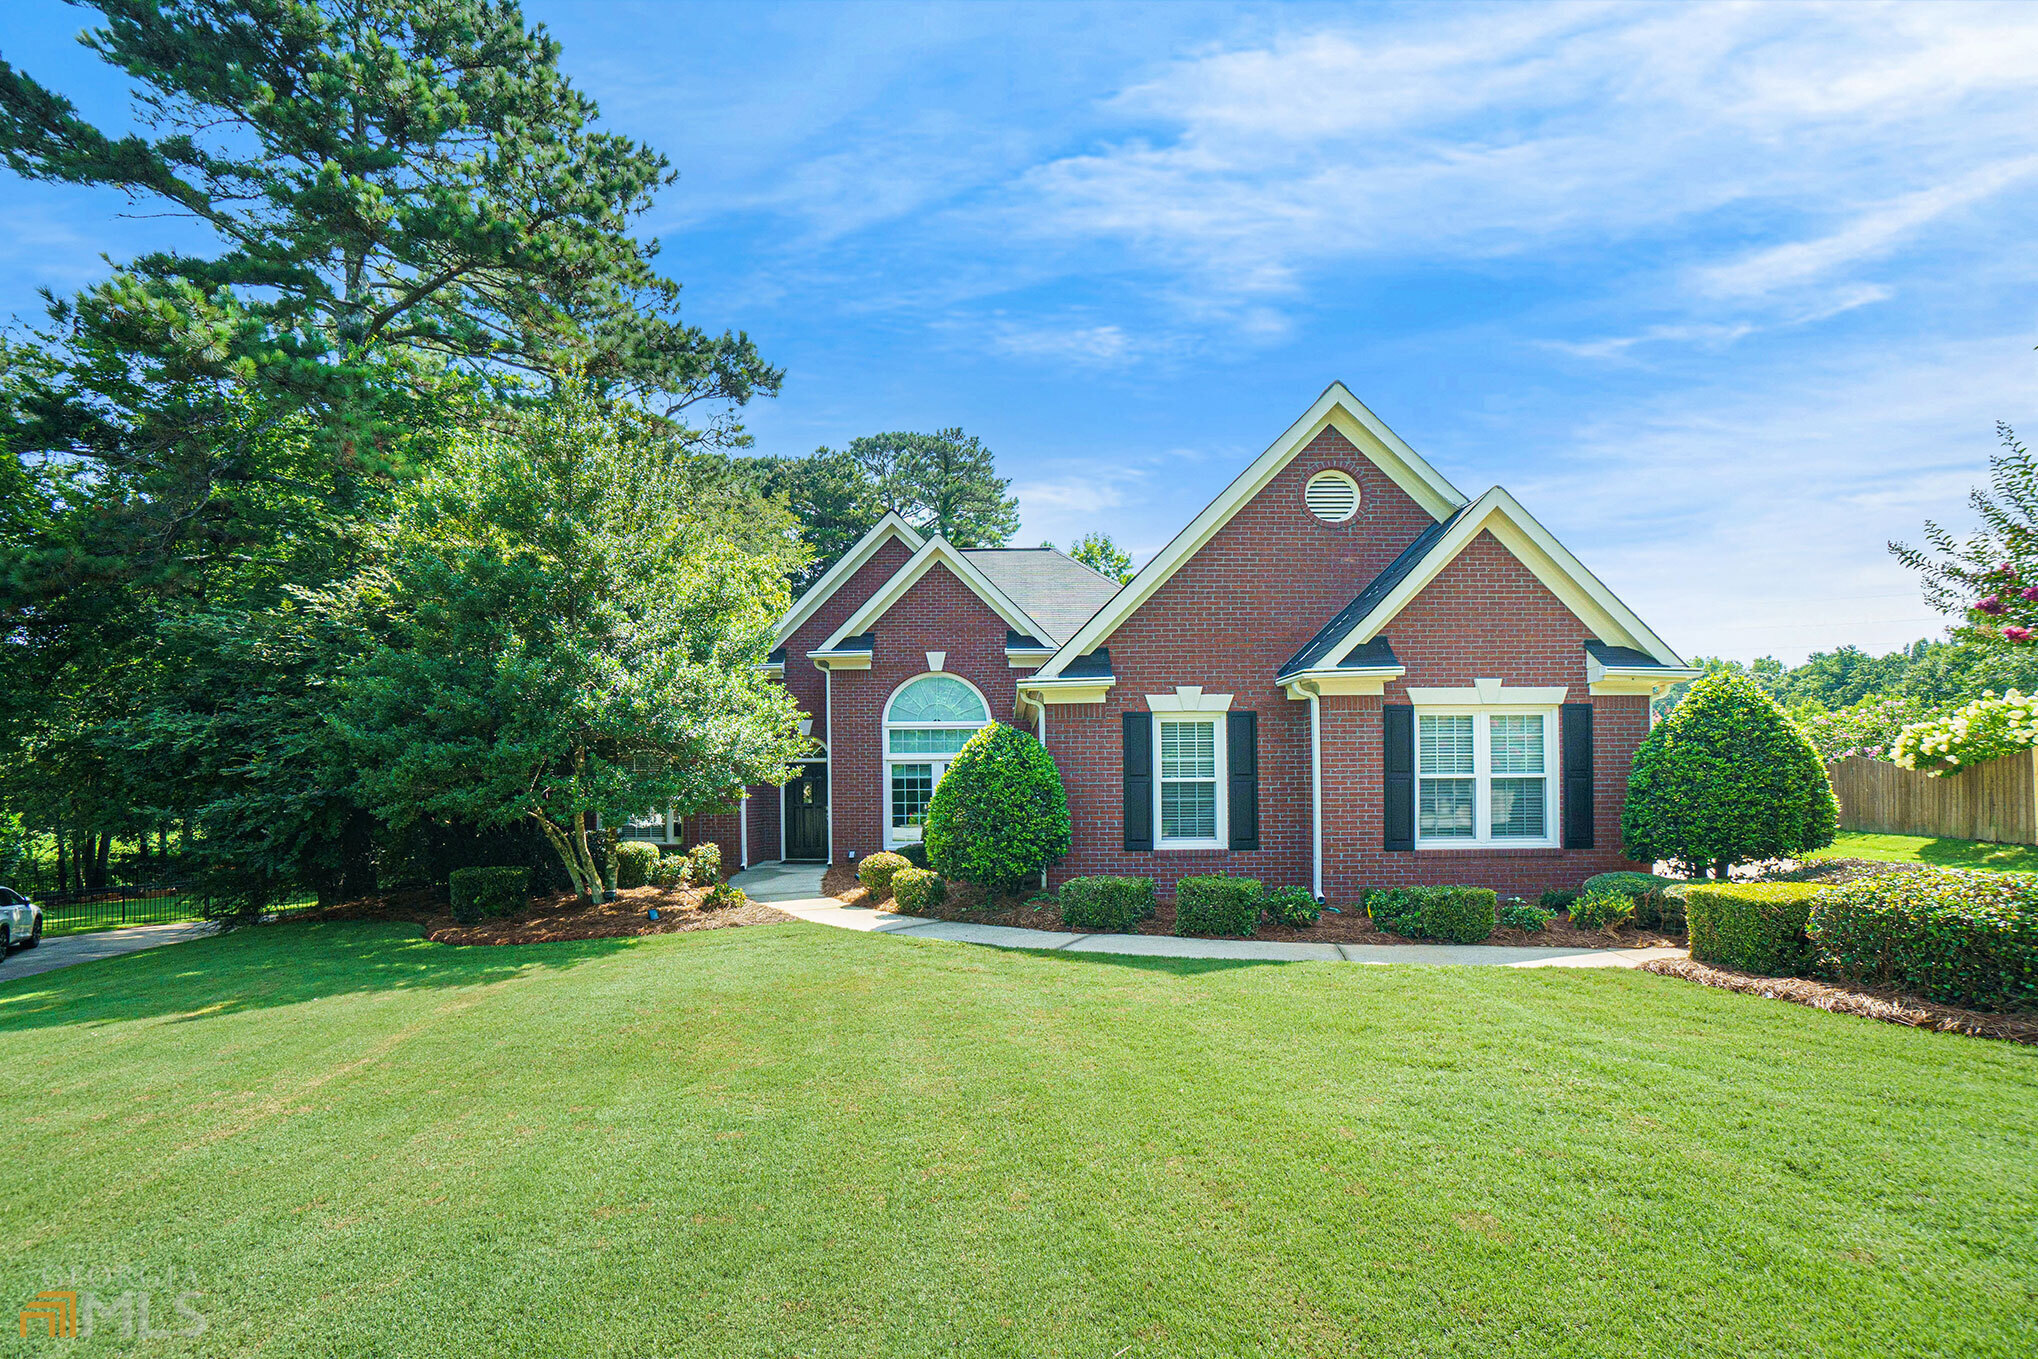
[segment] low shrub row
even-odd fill
[[[1678,933],[1686,928],[1684,894],[1689,885],[1681,880],[1646,873],[1621,871],[1598,874],[1585,880],[1580,894],[1611,891],[1627,897],[1633,904],[1632,920],[1643,929],[1662,929]]]
[[[649,884],[658,868],[662,857],[657,845],[638,840],[620,842],[615,849],[616,871],[616,885],[618,889],[638,888]]]
[[[1176,935],[1217,935],[1250,936],[1259,923],[1266,893],[1259,879],[1204,875],[1183,877],[1176,883],[1175,931]]]
[[[1813,900],[1823,889],[1818,884],[1794,883],[1696,882],[1684,890],[1692,959],[1764,975],[1796,975],[1808,971],[1814,954],[1806,929]]]
[[[1365,894],[1366,912],[1380,928],[1407,937],[1468,944],[1481,942],[1492,935],[1498,919],[1497,894],[1492,889],[1464,886],[1444,885],[1381,889]]]
[[[1151,877],[1088,876],[1069,879],[1063,883],[1057,896],[1061,922],[1069,928],[1095,933],[1120,933],[1132,931],[1140,921],[1150,918],[1156,913],[1156,883]]]

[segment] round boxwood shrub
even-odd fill
[[[1010,891],[1060,859],[1071,846],[1071,825],[1065,792],[1056,765],[1035,738],[1012,727],[993,722],[976,733],[950,763],[928,806],[924,834],[930,865],[944,876],[978,884],[994,892]]]
[[[1695,877],[1710,869],[1723,880],[1733,862],[1800,856],[1833,842],[1837,826],[1837,804],[1818,753],[1810,740],[1760,687],[1746,676],[1723,670],[1696,680],[1676,709],[1646,735],[1632,762],[1621,828],[1627,857],[1644,862],[1668,860]]]
[[[486,866],[455,869],[449,875],[449,896],[452,914],[460,923],[475,923],[485,916],[502,917],[514,914],[528,903],[530,869],[525,865],[511,866]]]
[[[881,851],[862,859],[857,871],[858,880],[863,885],[872,901],[882,900],[891,895],[895,873],[913,866],[903,855],[887,851]]]
[[[914,867],[924,869],[931,867],[925,843],[913,842],[900,847],[896,852]]]
[[[1806,931],[1813,900],[1827,888],[1811,883],[1695,883],[1684,891],[1692,959],[1761,975],[1786,976],[1807,974],[1812,960],[1812,947]]]
[[[1267,893],[1263,901],[1263,907],[1269,917],[1277,923],[1293,927],[1306,927],[1316,924],[1320,918],[1321,908],[1314,896],[1307,888],[1292,886],[1276,889]]]
[[[945,879],[930,870],[909,866],[898,870],[891,879],[891,888],[896,906],[903,913],[912,914],[941,903],[945,899],[947,887]]]
[[[1554,917],[1554,913],[1524,899],[1513,898],[1500,905],[1497,914],[1497,924],[1502,927],[1518,929],[1531,933],[1543,931]]]
[[[661,858],[659,847],[642,841],[624,841],[618,845],[616,853],[616,886],[622,889],[641,887],[650,882]]]
[[[1806,926],[1820,972],[1842,980],[1892,986],[1940,1002],[1972,1008],[2009,1011],[2038,1009],[2038,874],[1923,870],[1874,876],[1825,890],[1812,903]]]
[[[1120,933],[1132,931],[1137,923],[1156,915],[1157,893],[1154,879],[1146,877],[1112,876],[1089,876],[1069,879],[1060,888],[1057,900],[1062,923],[1069,928],[1098,933]]]

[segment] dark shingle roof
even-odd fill
[[[1100,647],[1069,662],[1060,673],[1059,678],[1071,679],[1109,678],[1113,676],[1109,647]]]
[[[1589,640],[1584,643],[1584,649],[1604,666],[1622,670],[1648,669],[1680,671],[1689,668],[1666,663],[1645,652],[1633,648],[1611,645],[1595,640]]]
[[[779,645],[771,650],[766,659],[766,665],[783,665],[786,659],[786,649],[784,645]]]
[[[1052,548],[967,549],[962,553],[1039,626],[1040,634],[1057,646],[1068,639],[1120,589],[1118,583]]]
[[[1312,668],[1326,656],[1389,594],[1416,570],[1466,509],[1462,508],[1424,530],[1342,610],[1290,659],[1278,672],[1281,677]],[[1362,662],[1350,657],[1343,665],[1391,664],[1396,662]]]
[[[1035,637],[1008,628],[1006,639],[1006,650],[1053,650],[1053,646]]]

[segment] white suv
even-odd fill
[[[41,942],[43,929],[43,913],[41,908],[20,894],[4,887],[0,887],[0,960],[13,947],[34,948]]]

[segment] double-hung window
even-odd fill
[[[1186,715],[1156,715],[1158,767],[1156,783],[1158,846],[1162,848],[1221,848],[1225,846],[1225,735],[1222,715]]]
[[[1477,708],[1466,710],[1418,710],[1416,716],[1417,846],[1442,849],[1456,846],[1545,847],[1556,846],[1556,711]]]

